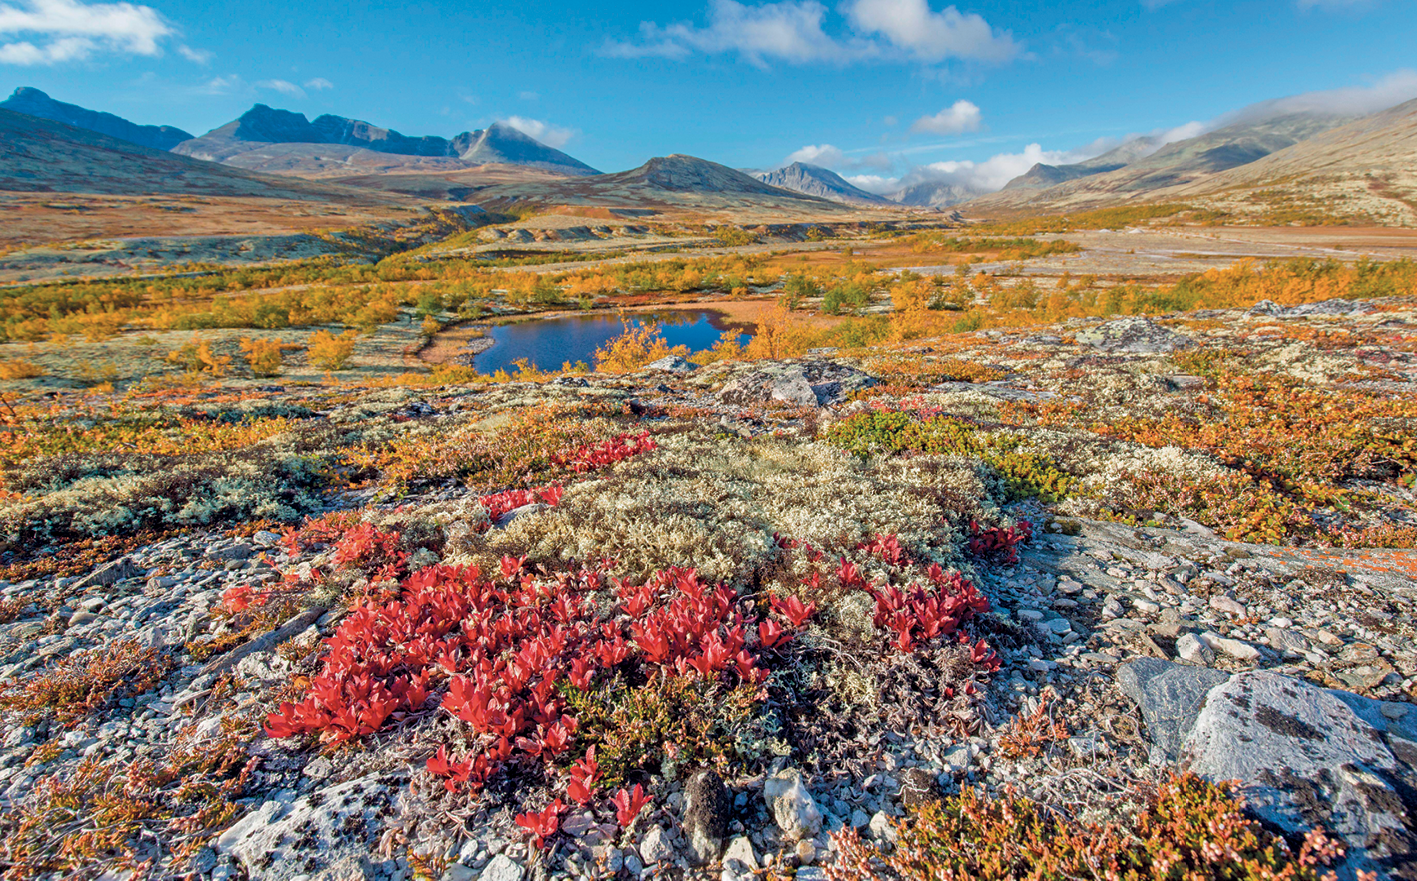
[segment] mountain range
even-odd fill
[[[1361,117],[1341,109],[1295,108],[1291,102],[1267,102],[1197,136],[1171,142],[1155,136],[1132,138],[1107,152],[1075,164],[1034,166],[995,193],[982,193],[961,176],[915,174],[886,196],[862,190],[829,169],[798,162],[770,171],[746,173],[678,153],[617,174],[605,174],[503,122],[450,138],[406,135],[359,120],[326,114],[315,118],[258,104],[231,122],[196,138],[172,126],[139,125],[113,115],[57,101],[37,89],[22,87],[0,106],[6,140],[0,146],[0,187],[31,192],[49,190],[137,193],[143,185],[161,192],[303,190],[291,177],[350,190],[435,201],[530,202],[551,206],[604,204],[623,211],[637,201],[692,210],[735,211],[758,204],[798,215],[837,211],[959,206],[976,216],[1024,211],[1056,212],[1141,202],[1196,199],[1226,208],[1247,210],[1278,202],[1317,204],[1341,197],[1352,216],[1417,221],[1417,100]]]
[[[74,126],[0,108],[0,190],[15,192],[51,192],[125,195],[186,194],[213,197],[265,198],[335,201],[357,204],[390,201],[377,193],[255,173],[198,160]]]
[[[310,121],[302,114],[257,104],[237,119],[199,137],[174,145],[174,153],[259,171],[292,174],[325,172],[330,166],[368,166],[366,153],[380,154],[372,158],[392,169],[423,168],[454,169],[496,163],[533,167],[573,176],[599,174],[597,170],[558,150],[545,145],[507,124],[495,121],[487,129],[462,133],[450,139],[433,136],[412,137],[362,121],[327,114]]]
[[[110,113],[94,111],[72,104],[57,101],[41,90],[29,87],[18,87],[8,99],[0,103],[1,109],[56,122],[105,135],[153,149],[169,150],[194,136],[182,130],[171,126],[139,125]]]

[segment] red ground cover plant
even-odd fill
[[[653,451],[657,446],[647,430],[635,435],[624,433],[604,442],[582,446],[556,456],[556,461],[578,474],[584,473],[602,468],[643,452]]]
[[[754,684],[767,677],[748,641],[758,622],[730,588],[705,585],[692,569],[670,569],[639,585],[607,577],[601,567],[554,573],[528,568],[524,559],[503,558],[498,575],[486,578],[477,568],[429,567],[405,577],[397,597],[385,601],[369,598],[357,603],[327,643],[328,650],[302,701],[284,703],[266,719],[270,737],[315,736],[322,742],[336,745],[374,734],[390,722],[440,710],[464,722],[471,747],[456,756],[444,745],[426,766],[449,789],[477,790],[502,766],[512,761],[541,768],[548,776],[562,776],[567,799],[585,804],[594,798],[600,776],[593,749],[563,774],[555,766],[575,745],[579,721],[567,711],[563,688],[589,689],[613,671],[637,677],[688,677]],[[524,827],[543,840],[551,821],[546,813],[527,815]],[[606,612],[604,599],[616,599]]]
[[[510,490],[480,497],[479,502],[487,514],[488,522],[480,525],[479,531],[485,531],[490,528],[491,524],[508,512],[533,503],[539,503],[554,507],[562,498],[563,488],[559,486],[547,486],[539,488],[526,490]]]
[[[971,539],[968,544],[969,553],[985,561],[1007,565],[1012,565],[1018,562],[1018,546],[1032,540],[1033,531],[1031,522],[1022,518],[1012,527],[983,527],[975,521],[971,521],[970,526]]]

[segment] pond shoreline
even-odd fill
[[[678,302],[663,304],[638,304],[613,308],[558,310],[508,315],[459,322],[440,330],[418,354],[419,361],[429,364],[455,363],[475,367],[474,358],[495,347],[497,341],[488,334],[493,328],[570,318],[604,318],[613,314],[662,313],[678,312],[703,314],[712,328],[720,333],[733,332],[750,336],[756,332],[757,323],[743,314],[744,310],[731,308],[739,304],[755,309],[776,301],[770,298],[755,298],[725,302],[719,300]]]

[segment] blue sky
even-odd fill
[[[654,156],[681,151],[739,167],[774,167],[790,157],[814,159],[866,183],[925,167],[994,181],[1037,160],[1067,161],[1131,133],[1195,129],[1245,105],[1281,96],[1338,89],[1331,102],[1359,107],[1417,97],[1417,3],[1409,0],[1116,0],[1025,5],[981,0],[951,6],[937,0],[632,1],[589,4],[567,0],[337,4],[261,1],[238,3],[155,0],[145,3],[87,3],[82,0],[0,0],[0,88],[33,84],[56,97],[147,123],[169,123],[199,134],[230,120],[257,101],[314,115],[330,111],[414,134],[448,135],[507,119],[602,170],[623,170]]]

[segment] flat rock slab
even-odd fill
[[[386,781],[377,774],[334,785],[289,802],[270,800],[238,821],[216,840],[215,850],[232,856],[252,880],[287,881],[298,876],[323,877],[371,877],[378,843],[383,830],[382,818],[394,811],[396,795],[407,785],[405,780]]]
[[[1344,874],[1363,868],[1392,879],[1417,879],[1417,838],[1408,824],[1417,814],[1417,771],[1406,757],[1411,741],[1390,739],[1358,715],[1350,705],[1327,690],[1274,673],[1257,671],[1238,674],[1209,692],[1184,745],[1193,770],[1214,780],[1240,780],[1248,806],[1263,820],[1290,832],[1321,826],[1345,840],[1349,851]]]
[[[1163,753],[1168,760],[1174,761],[1180,757],[1183,743],[1192,730],[1210,691],[1230,679],[1230,673],[1204,667],[1185,666],[1154,658],[1140,658],[1118,668],[1117,679],[1120,689],[1137,704],[1145,721],[1150,739]]]

